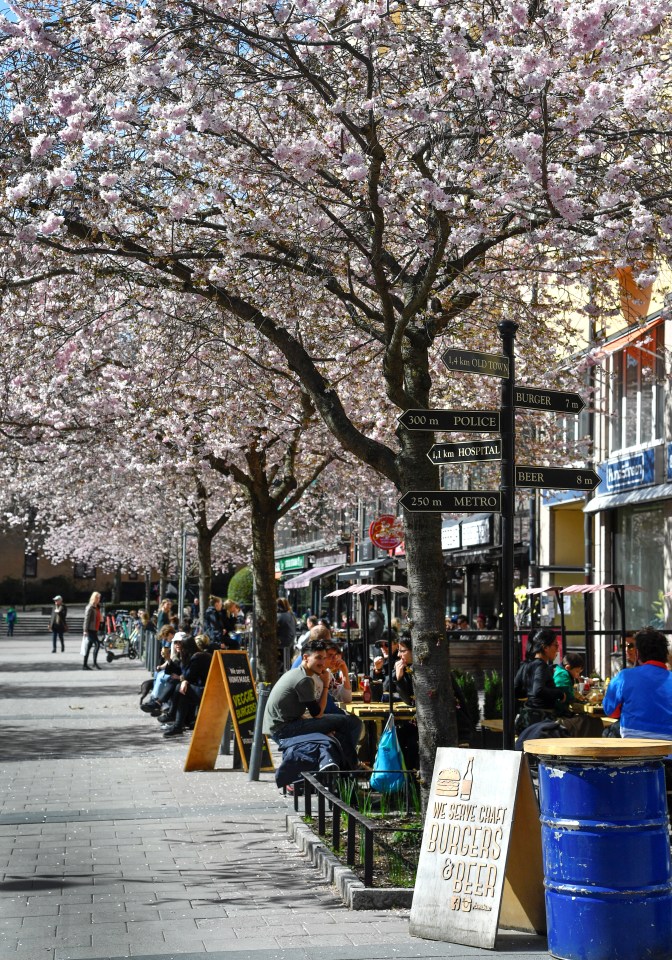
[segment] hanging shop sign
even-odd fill
[[[369,527],[369,537],[372,543],[381,550],[393,550],[400,546],[404,540],[403,518],[385,513],[372,521]]]

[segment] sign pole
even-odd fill
[[[515,652],[514,635],[514,537],[515,493],[515,417],[514,394],[515,372],[514,359],[514,343],[518,324],[507,319],[498,325],[503,353],[508,359],[508,377],[502,379],[500,422],[501,426],[502,459],[501,466],[501,546],[502,550],[501,569],[502,639],[502,692],[503,750],[512,750],[514,746],[513,726],[514,720],[514,698],[513,687]]]

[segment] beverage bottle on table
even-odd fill
[[[370,681],[367,677],[362,680],[362,698],[363,702],[367,703],[371,703],[371,692]]]

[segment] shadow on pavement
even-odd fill
[[[92,680],[90,686],[36,686],[28,684],[15,684],[3,688],[3,700],[14,699],[29,699],[37,700],[61,698],[65,700],[75,698],[125,697],[129,697],[129,689],[116,685],[106,685]],[[132,696],[136,695],[134,690]]]
[[[170,748],[170,744],[184,745],[186,737],[181,737],[174,740],[163,740],[160,731],[148,725],[131,727],[115,725],[113,716],[106,717],[99,714],[94,717],[73,713],[73,720],[81,720],[77,725],[66,729],[56,727],[46,731],[28,727],[3,725],[3,735],[0,744],[0,760],[33,760],[39,758],[68,758],[114,756],[144,749],[150,744],[153,748],[160,747]],[[96,728],[86,728],[88,722],[96,722]]]

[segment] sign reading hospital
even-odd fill
[[[529,779],[528,769],[521,770],[520,754],[510,751],[475,751],[452,748],[440,748],[437,753],[421,848],[410,920],[410,933],[414,936],[486,948],[494,947],[504,890],[504,883],[521,772]],[[534,819],[525,826],[533,834],[535,827]],[[543,915],[543,891],[538,907]],[[530,862],[527,867],[534,871],[537,864]],[[525,784],[531,797],[531,784]]]

